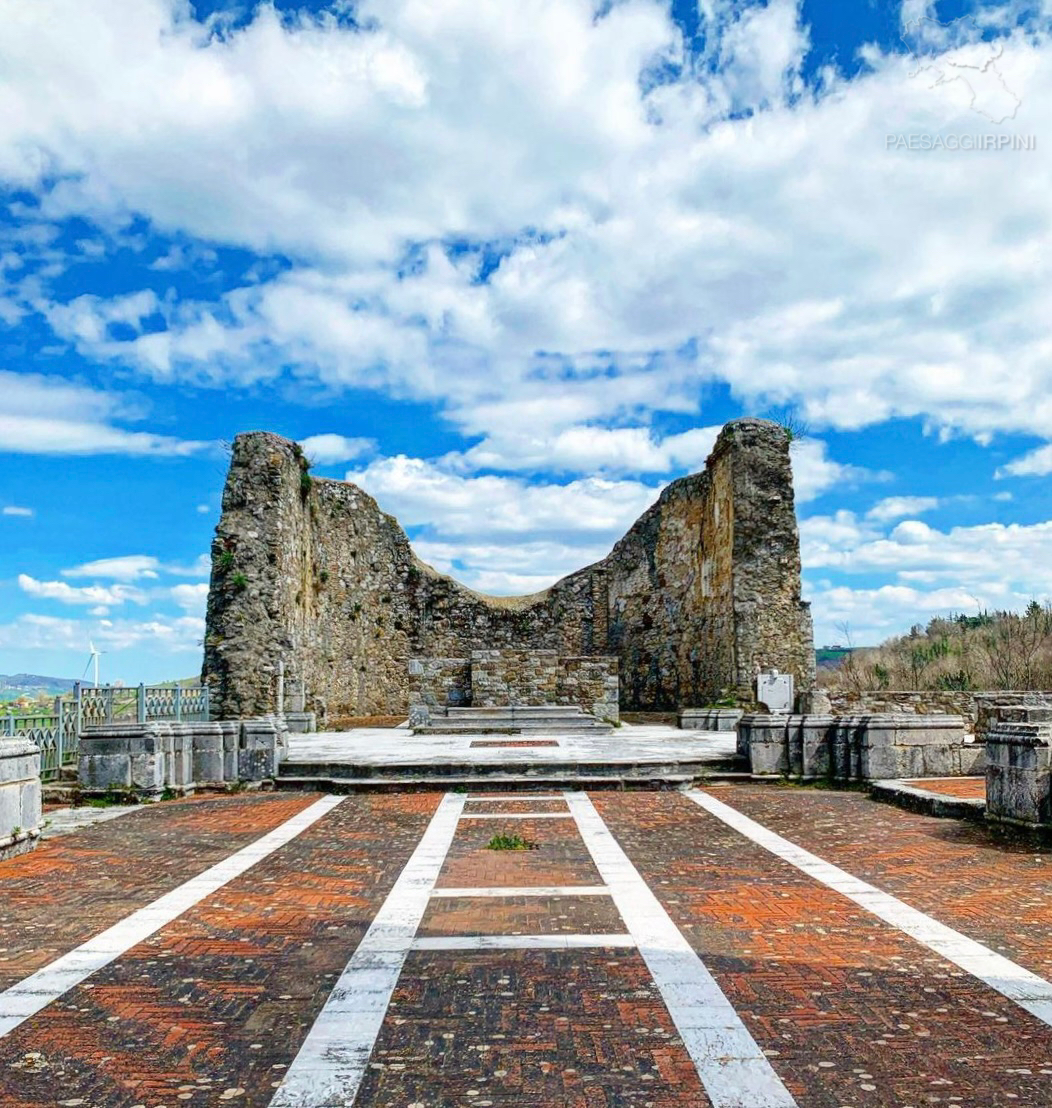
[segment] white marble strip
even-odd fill
[[[460,951],[513,950],[553,950],[603,948],[629,948],[637,946],[634,938],[628,934],[557,934],[521,935],[503,934],[472,936],[449,936],[417,938],[412,945],[415,951]]]
[[[432,890],[432,897],[469,898],[554,897],[610,896],[610,890],[605,886],[547,886],[525,887],[450,887]]]
[[[199,903],[292,840],[341,803],[342,797],[326,796],[254,842],[125,918],[86,942],[0,993],[0,1038],[7,1035],[24,1021]]]
[[[589,851],[662,996],[714,1108],[796,1108],[794,1100],[720,988],[610,832],[584,792],[569,793],[568,802]]]
[[[796,845],[731,807],[703,792],[691,791],[685,794],[701,807],[744,836],[823,884],[833,889],[950,962],[974,976],[1047,1024],[1052,1025],[1052,983],[905,903]]]
[[[461,820],[486,820],[533,819],[572,819],[571,813],[532,812],[530,813],[500,813],[466,814],[461,816]]]
[[[525,802],[550,801],[565,800],[565,794],[547,795],[537,795],[530,793],[466,796],[465,801],[469,803],[503,802],[512,801]]]
[[[270,1103],[271,1108],[328,1108],[353,1104],[394,989],[457,828],[465,797],[446,793],[415,850],[342,973]]]

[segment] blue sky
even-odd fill
[[[874,642],[942,612],[1021,606],[1052,595],[1046,568],[1052,554],[1051,134],[1052,5],[1035,3],[617,0],[421,0],[230,6],[169,0],[7,0],[0,64],[0,671],[80,676],[94,641],[107,679],[157,681],[198,671],[210,542],[226,470],[225,446],[239,430],[270,429],[303,442],[321,475],[356,480],[402,520],[423,558],[483,592],[530,592],[602,555],[669,480],[701,467],[720,424],[741,414],[792,414],[809,432],[793,447],[806,582],[819,641]]]

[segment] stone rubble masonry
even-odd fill
[[[738,753],[748,756],[754,776],[779,776],[805,780],[861,781],[973,775],[984,771],[984,747],[971,740],[959,715],[876,714],[846,717],[827,715],[773,715],[745,714],[738,724]]]
[[[29,740],[18,738],[1,738],[0,743],[0,860],[25,852],[34,846],[39,836],[42,822],[42,799],[40,775],[40,749]]]
[[[618,658],[608,656],[565,657],[552,650],[505,650],[474,650],[469,658],[414,658],[409,660],[409,713],[411,726],[426,726],[434,714],[443,714],[446,707],[482,707],[574,705],[602,720],[617,724],[619,720]]]
[[[998,707],[1005,705],[1034,706],[1052,706],[1052,691],[971,691],[949,690],[871,690],[860,692],[829,692],[825,709],[838,715],[897,714],[950,714],[963,716],[966,728],[982,742],[988,727],[997,717]]]
[[[756,671],[774,669],[793,674],[798,692],[807,692],[815,681],[810,609],[800,599],[800,561],[787,433],[770,421],[745,419],[724,427],[703,472],[671,482],[604,560],[568,576],[542,592],[522,597],[484,597],[418,560],[401,526],[361,489],[347,482],[312,478],[299,445],[268,432],[244,433],[235,439],[212,556],[203,675],[212,687],[217,714],[237,719],[274,711],[274,670],[280,659],[290,677],[305,682],[308,704],[323,725],[327,716],[393,714],[409,707],[409,659],[466,659],[476,650],[553,650],[563,657],[617,656],[623,709],[654,710],[709,704],[726,690],[748,703]]]
[[[91,793],[125,789],[146,796],[158,796],[166,790],[178,793],[192,792],[195,788],[259,782],[273,778],[288,748],[288,733],[284,721],[271,716],[265,718],[211,722],[121,722],[93,727],[81,735],[78,774],[80,786]]]
[[[1005,823],[1052,829],[1052,707],[1009,706],[999,710],[997,719],[986,731],[986,786],[987,818]]]

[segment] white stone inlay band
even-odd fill
[[[686,794],[691,800],[741,834],[821,883],[833,889],[950,962],[977,978],[1045,1023],[1052,1026],[1052,983],[983,945],[798,846],[731,807],[705,793],[692,790]]]
[[[328,1108],[353,1104],[394,989],[457,828],[465,798],[459,794],[446,794],[417,846],[334,987],[270,1103],[271,1108]]]
[[[530,813],[474,813],[462,815],[461,820],[498,820],[533,819],[569,819],[573,817],[570,813],[534,812]]]
[[[565,800],[565,794],[538,795],[527,792],[515,793],[468,796],[465,799],[467,803],[511,802],[532,802]]]
[[[610,890],[605,886],[542,886],[520,887],[487,887],[450,887],[433,890],[431,897],[470,898],[567,897],[594,896],[610,896]]]
[[[670,1015],[690,1055],[714,1108],[796,1108],[796,1103],[718,985],[613,836],[584,792],[568,793],[568,802],[589,852],[664,999]]]
[[[326,796],[252,843],[107,929],[100,934],[0,993],[0,1038],[100,969],[115,960],[212,894],[291,841],[342,802],[342,796]]]
[[[473,936],[444,936],[417,938],[412,945],[413,951],[462,951],[511,950],[556,950],[602,948],[631,948],[637,946],[634,938],[628,934],[615,933],[575,934],[547,934],[527,935],[497,934]]]

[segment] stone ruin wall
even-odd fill
[[[607,656],[566,657],[553,650],[474,650],[470,658],[423,658],[410,660],[410,718],[417,704],[427,716],[435,709],[450,707],[498,707],[528,705],[576,705],[599,718],[612,722],[619,721],[618,659]]]
[[[799,690],[811,689],[815,675],[809,607],[800,601],[800,565],[786,433],[768,421],[740,420],[725,426],[703,472],[672,482],[606,558],[529,597],[483,597],[417,559],[401,526],[362,490],[346,482],[312,478],[298,445],[266,431],[241,434],[235,441],[212,556],[203,670],[223,718],[247,717],[273,710],[273,667],[282,658],[289,674],[306,682],[309,709],[325,716],[401,713],[408,708],[410,658],[468,658],[474,650],[553,649],[566,658],[614,654],[619,660],[622,709],[650,710],[707,704],[727,690],[747,701],[757,668],[792,672]]]

